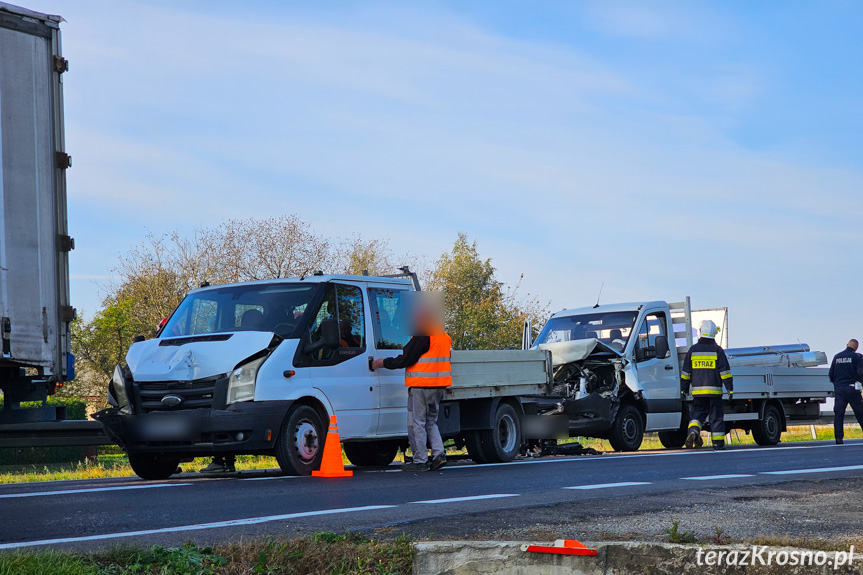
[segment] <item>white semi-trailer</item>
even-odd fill
[[[66,187],[65,171],[72,163],[64,148],[62,76],[69,67],[61,52],[59,18],[0,2],[0,389],[3,393],[4,408],[0,413],[0,425],[63,419],[62,409],[55,407],[20,409],[21,402],[42,401],[62,382],[73,377],[74,363],[70,350],[70,323],[76,315],[69,301],[68,253],[75,245],[67,230]]]

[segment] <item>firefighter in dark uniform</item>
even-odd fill
[[[844,436],[844,419],[846,407],[850,405],[859,424],[863,427],[863,398],[854,385],[858,382],[863,382],[863,358],[857,351],[859,344],[856,339],[850,339],[846,349],[835,356],[829,370],[829,379],[834,385],[835,394],[834,411],[834,427],[836,444],[843,444]]]
[[[712,442],[714,450],[723,450],[725,446],[725,436],[724,413],[722,400],[723,384],[729,393],[729,400],[733,394],[733,380],[728,360],[724,351],[714,340],[719,330],[714,322],[706,320],[699,327],[699,340],[690,348],[685,357],[681,374],[681,395],[685,396],[691,384],[693,400],[691,408],[691,418],[685,443],[686,448],[702,447],[701,429],[709,419]]]

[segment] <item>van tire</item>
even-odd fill
[[[505,463],[514,460],[521,450],[522,437],[521,420],[515,408],[506,403],[500,403],[495,411],[492,430],[482,430],[480,434],[483,451],[490,463]]]
[[[159,454],[139,453],[129,453],[128,457],[130,465],[135,473],[141,478],[147,480],[162,480],[167,479],[176,473],[181,460],[179,457],[172,457]]]
[[[360,467],[378,467],[387,466],[392,463],[398,453],[399,447],[398,442],[394,440],[382,440],[380,441],[356,442],[348,442],[344,443],[344,450],[347,457],[353,465]]]
[[[464,434],[466,448],[471,459],[478,464],[484,464],[489,463],[489,458],[485,451],[482,440],[480,431],[466,431]]]
[[[320,467],[326,438],[326,430],[320,416],[316,410],[306,405],[299,405],[292,408],[287,415],[275,443],[275,455],[278,463],[284,474],[295,476],[307,476]]]
[[[758,445],[765,446],[770,446],[778,444],[781,440],[783,421],[781,411],[773,404],[769,404],[765,406],[763,415],[755,424],[752,429],[753,438]]]
[[[644,420],[641,413],[638,408],[630,404],[621,404],[611,428],[609,436],[609,441],[612,448],[616,451],[622,451],[626,452],[638,450],[643,442],[644,428]]]
[[[668,449],[679,449],[683,447],[688,431],[688,429],[683,428],[671,431],[664,431],[658,432],[658,439],[663,446]]]

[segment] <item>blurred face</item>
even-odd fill
[[[402,305],[408,305],[407,316],[410,320],[409,331],[412,335],[430,335],[440,333],[444,331],[443,306],[443,299],[442,294],[435,292],[412,292],[409,297],[402,299]]]

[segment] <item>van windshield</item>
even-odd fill
[[[630,312],[618,312],[596,313],[580,315],[555,317],[549,320],[537,338],[535,344],[550,343],[589,339],[597,339],[619,351],[623,350],[632,332],[637,316],[637,311]]]
[[[257,331],[272,332],[284,337],[291,337],[311,300],[316,288],[315,284],[271,283],[217,288],[189,294],[181,303],[164,328],[160,336],[164,338],[190,336],[241,331]]]

